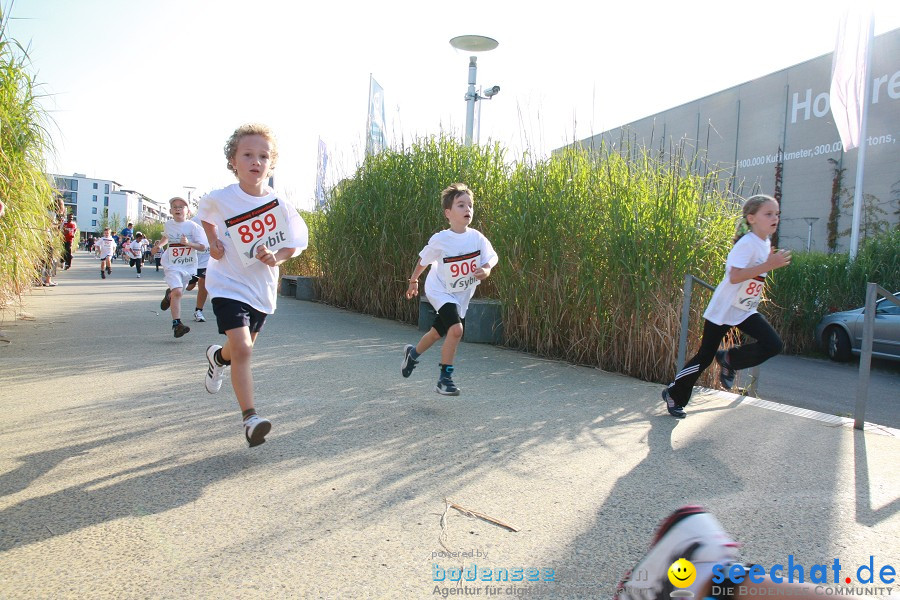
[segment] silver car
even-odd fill
[[[851,355],[859,355],[861,350],[864,318],[864,307],[851,310],[833,313],[825,316],[816,327],[815,336],[831,359],[842,362],[849,360]],[[900,307],[882,297],[876,304],[874,324],[873,356],[887,359],[900,360]],[[893,297],[900,299],[900,292],[896,292]]]

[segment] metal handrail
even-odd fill
[[[683,368],[685,360],[689,325],[690,310],[693,282],[697,282],[708,289],[714,291],[715,287],[707,282],[690,274],[686,274],[684,281],[683,294],[684,292],[681,319],[681,329],[677,356],[676,361],[677,366],[676,373],[680,372]],[[748,395],[755,396],[760,372],[758,365],[751,368],[750,374],[751,380],[750,385],[745,388]]]
[[[854,428],[860,430],[864,429],[864,419],[868,393],[868,386],[870,377],[874,328],[876,298],[878,294],[899,306],[900,301],[884,288],[875,283],[869,282],[866,288],[866,299],[864,311],[863,334],[860,356],[859,378],[854,417]]]

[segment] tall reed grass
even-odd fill
[[[634,161],[615,154],[570,150],[546,160],[508,165],[500,146],[467,147],[446,136],[438,136],[368,158],[353,178],[344,181],[330,193],[327,212],[314,229],[316,263],[323,277],[321,283],[323,301],[375,315],[415,323],[419,304],[403,299],[407,279],[430,235],[447,227],[439,202],[440,191],[454,181],[464,181],[475,190],[475,228],[481,230],[499,251],[500,263],[477,293],[503,301],[506,344],[540,354],[659,381],[672,377],[680,316],[681,282],[686,271],[718,282],[737,212],[722,190],[728,187],[714,172],[702,175],[678,152],[665,162],[645,152]],[[703,308],[695,305],[695,326]]]
[[[44,155],[50,148],[49,137],[44,126],[46,115],[40,107],[36,84],[29,72],[29,62],[27,52],[19,43],[8,37],[7,23],[9,18],[0,11],[0,124],[0,195],[7,207],[5,215],[0,220],[0,305],[21,293],[38,279],[42,265],[48,260],[60,255],[63,241],[54,222],[56,202],[54,192],[44,172]]]

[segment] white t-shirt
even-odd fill
[[[197,244],[198,243],[208,247],[208,242],[203,227],[192,221],[177,222],[173,219],[169,219],[164,226],[164,234],[168,239],[168,245],[180,243],[182,235],[186,236],[189,243]],[[177,270],[195,274],[197,262],[195,261],[192,268],[182,266],[170,263],[170,252],[164,252],[161,263],[166,270]],[[197,250],[192,250],[192,252],[197,252]]]
[[[198,269],[202,269],[207,268],[210,255],[208,244],[206,251],[198,252]],[[197,214],[190,220],[196,223],[202,228],[202,221]]]
[[[261,197],[252,196],[242,191],[237,183],[225,188],[213,191],[201,198],[197,215],[201,221],[214,225],[217,229],[219,241],[224,245],[225,253],[221,260],[210,257],[206,275],[206,288],[211,298],[221,297],[243,302],[266,314],[272,314],[276,307],[279,267],[271,267],[257,260],[245,266],[237,253],[237,248],[230,238],[225,221],[252,211],[275,200],[279,200],[287,220],[287,235],[283,246],[295,248],[295,257],[308,246],[308,228],[298,212],[270,188],[266,188],[266,195]]]
[[[130,258],[141,258],[143,254],[143,242],[135,240],[129,243],[128,248],[128,253]]]
[[[725,275],[723,279],[718,285],[703,316],[707,320],[718,325],[738,325],[751,315],[757,312],[755,308],[749,311],[743,310],[732,305],[742,285],[741,283],[730,283],[729,274],[732,267],[745,268],[758,266],[767,260],[771,251],[771,243],[768,238],[764,240],[751,232],[744,235],[733,247],[728,255],[725,268]],[[766,272],[760,276],[765,277]]]
[[[112,255],[115,251],[116,245],[114,238],[110,237],[101,237],[94,243],[99,249],[99,254],[100,258],[105,258]]]
[[[451,302],[458,304],[460,317],[464,317],[478,281],[472,281],[474,277],[470,276],[469,283],[462,292],[450,292],[447,288],[448,284],[447,279],[450,274],[447,265],[455,264],[467,268],[472,260],[477,268],[485,266],[493,267],[498,263],[498,257],[488,239],[478,231],[468,227],[464,233],[456,233],[449,229],[438,232],[431,237],[428,243],[419,254],[422,265],[431,264],[425,283],[425,293],[429,301],[436,311],[446,303]],[[454,274],[463,275],[457,268]],[[470,275],[469,270],[464,275]],[[451,260],[455,258],[464,260]]]

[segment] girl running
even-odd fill
[[[735,243],[727,258],[724,277],[717,287],[704,314],[704,326],[700,348],[695,356],[688,361],[671,384],[661,392],[669,413],[676,418],[686,418],[684,407],[688,404],[695,384],[700,375],[715,359],[720,366],[720,381],[726,389],[731,389],[737,371],[758,365],[781,352],[783,345],[781,339],[765,318],[756,311],[761,298],[766,275],[769,271],[790,265],[791,251],[773,249],[769,237],[777,230],[780,214],[778,202],[769,195],[754,195],[743,204],[743,218],[734,239]],[[734,347],[727,351],[718,350],[719,345],[732,327],[736,327],[756,340],[755,343]]]

